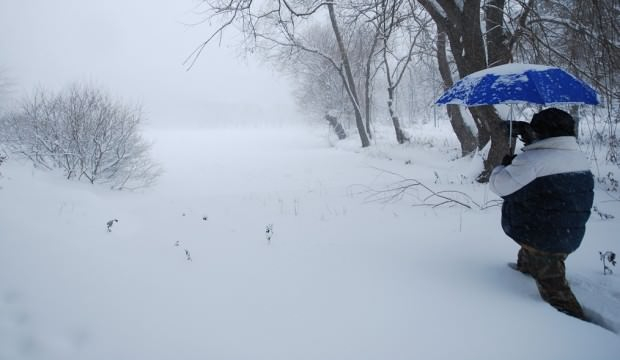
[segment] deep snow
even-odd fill
[[[620,355],[620,337],[609,330],[562,315],[540,299],[533,280],[508,268],[505,263],[514,260],[517,248],[500,230],[500,207],[418,206],[428,193],[417,187],[398,201],[384,203],[373,200],[389,194],[374,192],[394,185],[400,179],[391,172],[420,181],[435,191],[453,190],[465,193],[479,205],[495,205],[497,197],[472,180],[480,167],[480,157],[457,159],[453,139],[445,129],[415,129],[414,143],[404,146],[378,144],[361,150],[354,138],[331,147],[323,130],[295,127],[288,128],[151,131],[148,135],[155,141],[154,154],[167,171],[156,186],[141,192],[115,192],[85,184],[64,181],[59,174],[42,172],[13,159],[0,167],[0,347],[0,359],[270,359],[587,359],[617,359]],[[617,218],[605,221],[593,214],[582,247],[567,260],[568,278],[583,305],[602,316],[610,327],[620,329],[620,271],[603,277],[598,251],[611,250],[620,253],[617,234],[620,229],[620,205],[598,190],[596,205]],[[106,221],[115,218],[119,220],[107,233]],[[268,242],[265,229],[272,224],[273,236]],[[457,192],[448,195],[470,201]]]

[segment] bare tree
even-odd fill
[[[474,130],[470,128],[465,121],[459,105],[447,105],[446,108],[451,125],[458,139],[461,146],[461,155],[464,156],[473,152],[477,149],[478,145]],[[445,32],[442,28],[438,28],[436,47],[438,68],[444,85],[443,87],[445,91],[453,85],[453,80],[446,48],[446,36]]]
[[[368,21],[360,21],[360,17],[367,14],[362,13],[368,8],[363,3],[361,4],[353,0],[342,4],[343,10],[342,10],[344,37],[349,39],[348,44],[349,57],[353,71],[355,82],[363,94],[359,99],[362,105],[365,124],[368,135],[372,138],[373,106],[375,85],[376,77],[381,67],[380,65],[381,61],[378,55],[380,54],[380,31],[377,26]]]
[[[394,127],[397,141],[401,144],[409,140],[402,130],[399,118],[395,109],[395,91],[407,69],[407,65],[410,63],[415,41],[403,44],[402,39],[395,39],[400,35],[412,35],[411,31],[400,33],[404,23],[411,19],[411,14],[405,10],[405,2],[400,0],[374,0],[355,3],[351,6],[355,12],[351,15],[356,19],[362,19],[373,26],[375,35],[373,41],[372,50],[367,60],[366,70],[367,79],[370,77],[372,58],[378,54],[380,58],[379,67],[382,67],[386,76],[387,104],[389,114]],[[379,51],[375,54],[374,49],[379,45]],[[404,52],[400,55],[399,50],[404,47]],[[368,84],[366,90],[369,98]],[[371,113],[367,107],[366,113]]]
[[[386,77],[388,97],[388,109],[396,134],[397,141],[401,144],[409,140],[401,128],[400,120],[395,107],[395,92],[408,69],[414,55],[414,51],[420,38],[428,37],[429,20],[420,10],[415,2],[404,0],[379,0],[377,4],[377,12],[378,28],[381,34],[383,62],[382,63]]]
[[[269,57],[281,70],[289,75],[293,81],[295,88],[294,92],[299,106],[301,110],[316,117],[323,117],[327,112],[352,114],[353,110],[346,94],[340,75],[335,67],[324,57],[301,51],[291,51],[292,49],[284,47],[280,47]],[[309,27],[301,34],[307,46],[318,50],[331,57],[336,56],[337,52],[335,42],[331,36],[332,29],[326,24],[315,24]]]
[[[570,0],[411,0],[345,0],[341,3],[319,0],[264,0],[260,7],[251,0],[214,0],[207,3],[206,19],[219,21],[219,26],[196,51],[190,61],[194,61],[206,45],[233,25],[240,26],[248,49],[279,49],[282,54],[321,58],[313,65],[314,70],[306,69],[307,81],[314,84],[314,95],[320,95],[321,83],[329,84],[330,93],[344,95],[348,105],[340,107],[353,115],[363,146],[367,146],[371,115],[376,70],[380,64],[386,73],[385,84],[388,90],[388,108],[399,142],[403,139],[399,118],[394,107],[397,87],[405,71],[416,56],[413,44],[416,34],[432,31],[431,27],[419,21],[423,16],[413,17],[411,10],[419,3],[431,17],[437,29],[436,53],[439,71],[445,87],[450,86],[454,76],[461,77],[486,68],[514,61],[522,61],[563,66],[594,84],[605,98],[610,120],[607,126],[609,139],[617,139],[615,132],[620,114],[619,94],[620,60],[617,0],[593,0],[589,2]],[[476,129],[468,127],[459,109],[449,106],[448,113],[453,127],[461,144],[462,155],[490,144],[490,149],[478,180],[486,181],[492,169],[510,149],[509,140],[502,131],[500,117],[493,106],[468,107]],[[321,47],[312,43],[309,29],[318,24],[330,28],[331,45]],[[316,64],[321,64],[321,68],[331,67],[330,71],[317,71]],[[340,85],[334,86],[333,78],[340,79]],[[428,57],[428,44],[423,51]]]
[[[11,151],[31,159],[34,163],[47,169],[58,168],[62,169],[67,179],[84,179],[91,183],[106,183],[117,189],[132,189],[151,185],[157,178],[162,170],[151,161],[148,155],[150,145],[143,140],[139,133],[142,116],[139,107],[130,107],[112,99],[100,90],[90,86],[74,85],[62,92],[54,94],[41,90],[22,102],[21,109],[8,114],[4,119],[4,123],[0,132],[0,140],[6,144]]]
[[[249,50],[260,49],[269,51],[275,49],[288,49],[291,53],[299,52],[322,57],[336,70],[341,79],[353,112],[360,140],[363,147],[371,145],[364,126],[363,117],[356,85],[349,57],[347,45],[343,37],[334,2],[318,0],[299,1],[279,0],[267,0],[258,5],[252,0],[213,0],[203,2],[206,8],[203,14],[207,20],[217,22],[220,26],[186,59],[189,67],[193,65],[207,45],[231,26],[238,26],[241,30],[245,40],[244,46]],[[337,48],[337,57],[333,57],[309,45],[300,35],[304,28],[312,25],[314,18],[329,22]]]
[[[348,56],[348,52],[341,34],[335,11],[333,2],[326,3],[329,14],[330,22],[332,26],[340,54],[340,58],[342,64],[339,68],[339,72],[341,73],[345,87],[349,96],[354,109],[356,123],[363,147],[369,146],[370,144],[364,125],[361,107],[355,81]]]
[[[506,0],[486,0],[482,8],[483,0],[418,0],[431,16],[439,29],[444,30],[450,45],[451,51],[459,76],[463,77],[479,70],[509,62],[512,58],[511,46],[521,34],[519,27],[511,28],[507,24],[520,24],[520,21],[507,21],[508,14],[514,14],[514,19],[523,19],[528,16],[530,3],[519,1],[510,2],[510,13],[506,11],[507,7]],[[500,163],[503,156],[510,151],[510,145],[500,126],[502,120],[493,106],[468,107],[477,126],[478,147],[483,148],[490,140],[491,146],[488,155],[484,162],[484,171],[478,176],[478,181],[486,182],[494,166]],[[483,24],[481,18],[486,19]]]
[[[314,49],[322,55],[293,48],[280,46],[276,51],[272,51],[269,57],[275,64],[286,72],[294,80],[295,92],[298,104],[302,110],[320,118],[328,114],[332,116],[354,114],[354,109],[340,72],[333,64],[331,60],[339,57],[339,50],[330,25],[317,23],[299,32],[298,38],[303,38],[305,48]],[[365,71],[368,49],[368,38],[374,35],[363,28],[344,26],[343,31],[343,37],[347,38],[349,45],[348,50],[354,82],[360,89],[364,84],[364,96],[361,100],[361,104],[364,109],[364,118],[366,122],[366,131],[370,137],[370,85],[374,71],[368,78]]]
[[[620,27],[617,22],[620,17],[620,9],[616,0],[571,1],[548,0],[543,2],[535,2],[531,9],[531,15],[523,21],[521,41],[516,44],[515,56],[526,61],[551,64],[563,67],[592,84],[600,95],[606,113],[600,125],[594,124],[592,130],[595,136],[607,144],[609,148],[608,159],[618,159],[620,154],[620,138],[616,135],[620,116],[620,53],[618,43],[620,36]],[[571,112],[578,121],[580,115],[577,107],[571,107]]]
[[[544,1],[528,0],[465,0],[461,1],[447,0],[419,0],[433,18],[440,32],[445,32],[450,44],[451,51],[459,76],[463,77],[478,70],[515,61],[561,66],[593,84],[602,96],[608,113],[605,130],[610,141],[610,149],[616,142],[615,130],[620,113],[620,105],[617,100],[620,96],[620,48],[618,42],[620,31],[617,20],[620,16],[617,0],[595,0],[589,1],[567,0],[548,0]],[[485,170],[478,180],[485,181],[492,167],[499,162],[508,145],[508,141],[497,128],[499,117],[491,107],[468,108],[473,115],[478,131],[478,146],[482,147],[491,140],[491,150],[485,162]],[[444,82],[449,79],[442,70]],[[573,114],[578,115],[574,107]]]
[[[616,0],[594,0],[590,1],[558,0],[532,2],[529,18],[523,20],[521,41],[516,44],[516,56],[533,62],[544,63],[552,63],[570,70],[593,84],[605,99],[620,99],[620,47],[617,42],[620,37],[620,28],[618,21],[620,9]]]

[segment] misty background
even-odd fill
[[[401,1],[288,1],[246,0],[108,0],[0,0],[0,360],[218,359],[261,360],[492,359],[617,359],[620,352],[620,276],[608,256],[620,252],[616,235],[620,230],[620,65],[618,0],[580,1],[557,0]],[[500,200],[484,181],[509,151],[518,150],[499,123],[508,119],[506,108],[433,107],[443,88],[473,71],[504,62],[558,65],[593,83],[601,97],[602,106],[565,107],[581,119],[579,145],[591,160],[596,181],[594,205],[585,240],[567,263],[568,280],[593,323],[576,320],[544,303],[534,280],[505,265],[515,260],[520,247],[502,232]],[[214,37],[189,71],[184,61],[214,33]],[[537,107],[524,104],[515,112],[528,117]],[[444,22],[465,26],[444,29]],[[200,21],[215,14],[214,24]],[[468,34],[476,41],[461,41]]]
[[[227,39],[220,44],[210,44],[190,70],[182,63],[191,53],[213,30],[207,22],[194,25],[203,19],[196,8],[200,1],[190,0],[179,1],[147,0],[124,1],[30,0],[24,1],[0,0],[0,68],[9,80],[11,97],[18,98],[30,95],[35,88],[57,91],[75,82],[92,84],[104,89],[126,102],[141,105],[145,116],[145,124],[160,127],[185,127],[231,125],[246,121],[265,123],[277,121],[294,121],[294,108],[290,86],[284,78],[254,57],[246,57],[242,49],[236,47],[234,39],[239,36],[231,29],[227,30]]]

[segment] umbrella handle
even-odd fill
[[[513,136],[512,138],[513,130],[513,124],[512,122],[514,118],[513,108],[513,104],[510,104],[509,123],[509,137],[508,141],[509,147],[509,154],[512,155],[514,154],[513,141]]]
[[[513,128],[512,130],[513,125],[511,120],[509,120],[509,137],[508,141],[509,145],[509,153],[511,156],[514,152],[514,150],[512,144],[512,136]]]

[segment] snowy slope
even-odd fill
[[[156,142],[154,154],[167,170],[157,186],[142,192],[122,193],[63,180],[58,174],[40,172],[13,160],[0,167],[0,359],[270,359],[586,359],[617,359],[620,353],[620,337],[609,330],[562,315],[540,299],[533,281],[505,266],[515,258],[517,247],[501,232],[498,206],[468,209],[461,206],[413,206],[428,194],[419,190],[397,202],[379,203],[367,197],[399,180],[385,170],[418,180],[436,190],[456,190],[467,194],[479,204],[492,204],[497,198],[483,185],[471,183],[480,159],[454,159],[453,140],[441,133],[419,136],[407,147],[380,145],[360,150],[354,139],[330,148],[323,131],[303,128],[150,132]],[[620,330],[620,273],[603,276],[598,250],[613,250],[619,254],[620,206],[597,193],[598,207],[616,215],[613,221],[592,217],[583,247],[567,261],[569,279],[583,305],[601,315],[610,326]],[[112,218],[120,220],[107,233],[105,223]],[[271,224],[274,232],[269,242],[264,229]]]

